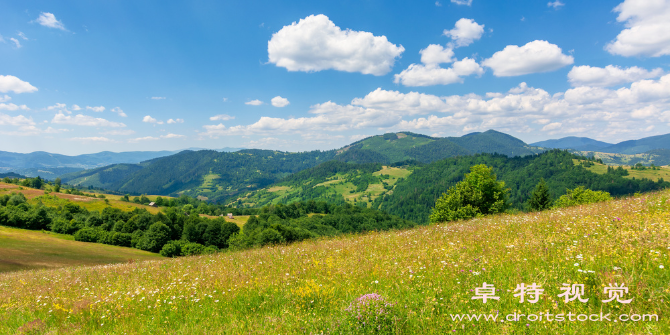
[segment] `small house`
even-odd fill
[[[155,202],[151,202],[150,201],[149,206],[154,207],[158,207],[158,206]]]
[[[234,218],[232,213],[228,213],[227,216],[229,219],[234,219]]]

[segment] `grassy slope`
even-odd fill
[[[350,182],[346,181],[346,174],[339,173],[330,177],[326,180],[316,185],[315,187],[322,186],[327,187],[326,195],[335,194],[342,195],[346,202],[353,203],[362,201],[367,203],[367,207],[371,206],[369,199],[373,201],[382,194],[386,192],[381,182],[370,184],[366,190],[359,192],[355,192],[356,186]],[[285,197],[291,202],[294,197],[300,197],[300,188],[296,188],[283,185],[285,183],[280,183],[258,191],[250,192],[240,198],[242,205],[256,207],[269,204],[286,203]],[[382,170],[372,173],[376,176],[384,174],[390,177],[383,181],[389,185],[395,185],[399,178],[405,178],[413,172],[405,168],[383,166]],[[230,203],[235,203],[237,199]],[[360,175],[363,173],[359,173],[355,175]]]
[[[662,178],[665,180],[670,180],[670,167],[665,166],[658,170],[653,170],[649,169],[643,170],[637,170],[631,169],[631,166],[621,166],[628,171],[629,175],[624,178],[634,178],[638,179],[645,178],[650,179],[654,181],[658,181],[658,179]],[[607,171],[607,165],[603,164],[595,163],[595,165],[587,168],[589,170],[595,173],[601,174],[605,174]]]
[[[394,306],[387,308],[400,318],[395,333],[542,334],[657,334],[670,332],[670,210],[669,191],[639,197],[559,210],[517,215],[504,215],[396,232],[389,232],[304,242],[292,245],[152,262],[84,268],[26,272],[0,275],[0,333],[16,333],[18,329],[58,333],[234,333],[238,334],[335,333],[352,333],[357,319],[345,309],[362,294],[378,293]],[[449,313],[493,313],[497,311],[503,316],[514,311],[526,314],[542,312],[583,314],[618,313],[658,314],[660,322],[453,322]],[[537,304],[521,304],[511,291],[520,283],[539,283],[546,291]],[[604,303],[603,284],[626,283],[632,304]],[[587,303],[573,302],[565,303],[557,296],[562,283],[585,283]],[[500,300],[486,303],[471,299],[474,289],[484,282],[495,285]]]
[[[79,265],[93,265],[128,262],[130,260],[142,261],[162,258],[160,255],[136,249],[119,247],[101,244],[77,242],[69,235],[62,235],[49,232],[33,231],[0,226],[0,272],[45,268],[54,268]]]
[[[161,209],[153,207],[129,202],[120,201],[121,196],[115,195],[103,194],[110,204],[105,203],[104,199],[90,197],[70,194],[51,192],[48,198],[44,197],[45,191],[26,187],[20,187],[16,185],[3,183],[0,182],[0,195],[15,193],[23,193],[30,203],[34,204],[40,201],[47,206],[56,207],[59,205],[64,205],[68,200],[77,203],[77,204],[90,210],[96,210],[101,212],[106,207],[111,207],[118,208],[124,211],[131,211],[137,208],[143,208],[154,214],[158,213]],[[155,200],[158,196],[148,196],[148,199]]]

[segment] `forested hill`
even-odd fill
[[[624,178],[627,173],[624,169],[611,169],[605,174],[597,174],[590,171],[580,164],[575,164],[574,160],[584,158],[564,151],[554,150],[538,155],[519,157],[509,157],[501,155],[483,154],[440,160],[417,169],[405,179],[397,183],[394,189],[378,200],[381,209],[399,217],[421,223],[428,222],[428,217],[436,199],[463,178],[472,165],[485,164],[494,168],[499,180],[503,180],[510,189],[510,201],[513,207],[522,208],[540,179],[544,177],[554,199],[565,193],[566,189],[572,189],[578,186],[584,186],[593,190],[604,190],[616,196],[661,189],[670,186],[670,182],[661,180],[657,182],[646,179]]]

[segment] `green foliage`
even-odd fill
[[[507,206],[507,190],[504,182],[498,182],[492,168],[490,168],[483,164],[471,166],[470,173],[465,175],[465,179],[449,189],[447,193],[442,195],[437,201],[430,217],[430,222],[440,222],[460,220],[485,215],[503,212]]]
[[[532,211],[541,211],[550,208],[552,202],[550,193],[545,181],[542,177],[539,182],[536,186],[527,204],[529,209]]]
[[[170,239],[171,232],[168,226],[160,222],[156,222],[151,225],[148,230],[143,236],[138,248],[144,250],[155,252],[159,252],[163,247]]]
[[[587,204],[611,200],[612,198],[608,192],[600,191],[593,191],[589,189],[584,188],[582,185],[572,190],[567,190],[565,195],[563,195],[556,201],[555,206],[557,208],[579,205]]]

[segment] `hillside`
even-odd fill
[[[160,259],[159,255],[141,250],[107,245],[86,243],[74,241],[72,236],[39,231],[33,231],[0,226],[0,273],[4,272],[33,269],[48,269],[86,265],[100,265]]]
[[[421,223],[428,222],[428,217],[436,199],[463,178],[472,165],[485,164],[493,168],[499,180],[504,181],[510,190],[510,202],[513,208],[523,209],[532,191],[541,178],[545,178],[553,200],[565,193],[565,189],[572,189],[578,186],[584,186],[593,190],[604,190],[615,196],[660,189],[670,186],[669,182],[658,183],[647,179],[628,179],[616,173],[602,175],[588,170],[581,165],[575,165],[572,160],[580,157],[564,151],[555,150],[534,156],[513,157],[485,154],[440,160],[417,169],[401,182],[397,183],[392,193],[386,194],[383,198],[377,199],[373,206],[406,219]]]
[[[257,190],[278,182],[290,175],[331,160],[353,163],[379,163],[385,165],[400,163],[428,163],[449,157],[472,155],[476,153],[498,153],[512,156],[532,154],[540,149],[530,147],[520,140],[499,132],[491,130],[485,132],[466,135],[462,137],[438,138],[407,132],[391,133],[369,137],[337,150],[292,153],[276,151],[250,149],[233,152],[218,152],[210,150],[196,151],[184,151],[174,155],[157,158],[143,162],[141,166],[124,164],[67,174],[62,178],[69,183],[136,195],[143,194],[174,195],[184,194],[214,201],[229,201],[249,192]]]
[[[660,321],[670,317],[669,295],[670,233],[670,193],[665,192],[640,197],[537,213],[495,216],[467,221],[421,227],[408,230],[339,237],[245,251],[159,261],[85,268],[30,271],[0,275],[0,333],[58,333],[77,332],[91,334],[126,333],[141,334],[174,333],[278,334],[308,333],[349,334],[379,331],[391,334],[438,334],[457,333],[480,334],[570,334],[669,333],[670,323]],[[536,304],[520,303],[513,289],[522,283],[538,283],[544,291]],[[566,302],[559,296],[563,283],[584,284],[584,297],[589,303]],[[630,303],[602,302],[609,298],[604,289],[615,282],[629,289],[622,299],[632,299]],[[611,322],[568,322],[566,313],[608,315]],[[487,304],[473,298],[483,283],[494,285],[499,300],[488,300]],[[529,314],[551,311],[554,321],[561,312],[566,322],[531,321]],[[613,322],[623,314],[649,315],[644,322]],[[525,314],[516,322],[510,322],[515,312]],[[491,321],[468,319],[485,314]],[[459,322],[460,313],[468,314]],[[369,310],[362,303],[372,304]]]
[[[666,134],[664,135],[652,136],[637,140],[632,140],[621,142],[598,151],[609,153],[634,154],[643,153],[657,149],[670,149],[670,134]]]
[[[595,140],[585,137],[580,137],[571,136],[563,138],[548,140],[537,142],[530,144],[533,146],[549,148],[556,149],[571,149],[581,151],[599,151],[602,149],[613,145],[613,144]]]

